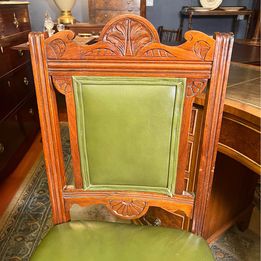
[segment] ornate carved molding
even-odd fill
[[[178,46],[167,46],[160,43],[158,34],[156,30],[147,20],[142,17],[134,15],[124,15],[116,17],[106,24],[102,31],[98,43],[91,45],[83,45],[74,40],[74,33],[70,31],[59,32],[46,40],[47,46],[47,57],[51,60],[69,60],[90,59],[90,57],[95,57],[95,59],[109,59],[112,57],[140,57],[138,58],[145,57],[157,60],[168,57],[169,59],[174,61],[178,60],[185,61],[212,61],[215,40],[203,33],[195,31],[188,31],[185,35],[186,42]],[[73,52],[66,51],[73,49]]]
[[[129,219],[135,219],[139,217],[140,217],[146,213],[148,209],[148,205],[147,202],[139,200],[132,200],[128,201],[127,199],[126,201],[120,200],[110,200],[108,205],[107,206],[114,214],[122,218]]]
[[[57,59],[62,57],[66,50],[66,44],[62,39],[58,38],[59,39],[55,39],[48,44],[47,49],[47,57],[49,58],[53,58]]]
[[[208,79],[187,79],[186,96],[188,97],[192,97],[197,95],[202,92],[205,88],[207,84]]]
[[[174,57],[176,56],[172,53],[162,48],[154,48],[156,49],[151,49],[145,52],[144,51],[144,56],[151,57]]]
[[[102,48],[98,48],[90,50],[81,49],[80,52],[80,57],[83,58],[86,56],[115,56],[117,55],[117,51],[116,53],[115,51],[110,49],[111,48],[104,48],[100,47]]]
[[[65,95],[66,94],[72,91],[72,81],[71,77],[59,76],[61,77],[57,76],[54,76],[52,77],[54,85],[59,92]]]
[[[207,54],[211,47],[210,47],[209,43],[205,41],[200,40],[196,42],[195,43],[193,47],[193,50],[196,55],[202,60],[204,61],[207,55]]]
[[[118,19],[117,23],[113,23],[107,30],[103,36],[102,34],[102,41],[114,46],[118,51],[118,55],[125,56],[134,56],[145,46],[155,41],[152,31],[141,22],[131,18],[123,18],[119,20]]]

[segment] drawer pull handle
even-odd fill
[[[0,48],[1,50],[2,55],[4,53],[4,49],[2,45]]]
[[[17,14],[13,13],[14,18],[13,23],[17,29],[19,26],[19,22],[17,18],[16,19],[16,15]]]
[[[0,154],[4,152],[5,150],[4,144],[2,143],[0,143]]]
[[[11,82],[9,81],[7,81],[8,87],[11,87]]]
[[[24,54],[23,50],[18,50],[18,54],[19,56],[23,56]]]
[[[108,14],[105,14],[104,17],[107,18],[108,16]]]
[[[28,111],[30,115],[34,115],[34,111],[33,108],[29,108],[29,110]]]
[[[24,76],[24,83],[27,87],[29,85],[29,81],[26,76],[25,78]]]

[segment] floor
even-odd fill
[[[1,200],[0,209],[0,216],[2,215],[18,189],[20,185],[21,185],[27,174],[39,156],[42,151],[42,146],[40,130],[34,141],[32,145],[23,158],[17,167],[5,180],[0,183],[0,196]],[[62,121],[67,121],[67,115],[64,109],[63,111],[59,111],[59,120]],[[58,102],[61,103],[61,108],[65,108],[64,104],[64,100],[59,97]]]
[[[22,183],[27,174],[38,157],[42,150],[41,136],[39,131],[39,133],[36,137],[31,147],[25,155],[17,167],[4,181],[0,183],[0,196],[1,200],[0,209],[0,216],[2,215],[12,199],[19,187]]]

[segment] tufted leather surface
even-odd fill
[[[114,189],[124,189],[124,186],[133,186],[133,191],[143,186],[143,190],[156,191],[151,188],[165,188],[170,187],[170,183],[174,186],[176,172],[179,137],[185,86],[184,79],[164,78],[166,79],[156,78],[106,77],[74,77],[74,89],[77,117],[77,125],[81,159],[82,172],[86,189],[91,185],[101,186],[108,185],[117,185]]]
[[[168,261],[172,260],[179,261],[205,261],[214,260],[210,250],[206,242],[201,238],[185,231],[166,228],[146,226],[140,226],[125,224],[121,224],[101,222],[91,222],[87,221],[83,222],[77,221],[57,225],[48,233],[30,260],[33,261],[114,261],[122,260],[127,261]]]

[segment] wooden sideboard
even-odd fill
[[[89,15],[90,23],[95,24],[103,24],[107,23],[110,19],[116,16],[121,14],[130,13],[140,15],[144,17],[146,16],[146,0],[89,0]]]
[[[213,10],[209,10],[201,9],[197,7],[194,7],[184,6],[180,12],[181,17],[179,29],[179,35],[180,33],[179,39],[181,40],[183,29],[184,20],[187,16],[188,18],[188,30],[192,30],[192,22],[193,16],[200,17],[212,16],[223,17],[229,17],[227,16],[233,17],[233,21],[232,30],[235,35],[237,34],[238,28],[238,16],[243,16],[243,18],[247,17],[247,25],[245,33],[245,37],[247,37],[249,27],[251,20],[251,18],[254,13],[253,11],[242,7],[242,9],[239,8],[238,10],[226,8],[227,7],[221,7],[217,9]]]
[[[260,130],[261,106],[260,101],[260,67],[236,63],[232,63],[230,72],[221,130],[215,172],[210,201],[205,219],[203,235],[208,241],[212,241],[220,235],[233,224],[238,224],[243,230],[247,227],[252,211],[253,205],[252,203],[257,180],[260,174],[261,167],[260,164],[260,139],[261,135]],[[188,192],[194,192],[196,187],[196,175],[195,171],[197,158],[197,146],[199,139],[200,129],[202,117],[202,110],[204,103],[204,94],[196,99],[194,106],[194,112],[191,119],[191,128],[189,140],[189,157],[187,161],[186,179]],[[146,215],[138,220],[137,223],[157,225],[168,227],[182,228],[188,230],[192,229],[193,223],[184,217],[183,213],[178,213],[174,215],[158,208],[151,208]]]
[[[34,86],[29,55],[28,51],[10,49],[13,46],[27,41],[28,35],[31,29],[27,2],[4,2],[0,2],[0,180],[5,177],[15,168],[17,164],[31,144],[39,128],[35,97],[34,94]]]
[[[139,15],[146,17],[146,0],[89,0],[89,23],[80,23],[70,24],[66,25],[66,28],[73,31],[77,34],[84,34],[89,33],[95,35],[100,34],[105,24],[112,18],[118,15],[127,13],[131,13]]]

